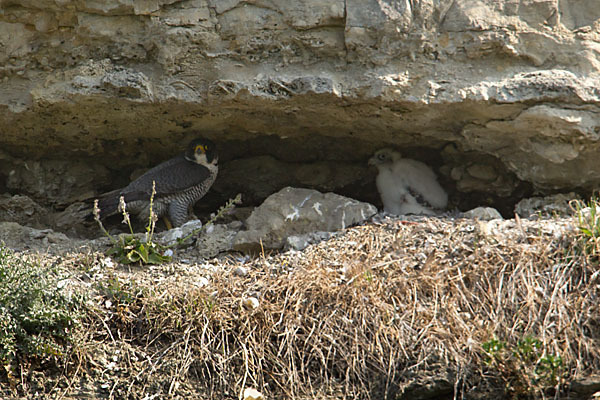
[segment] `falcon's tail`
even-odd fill
[[[102,219],[117,213],[120,200],[120,190],[116,190],[101,195],[98,199],[99,217]]]

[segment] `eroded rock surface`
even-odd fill
[[[515,203],[520,196],[569,190],[591,191],[600,184],[600,140],[600,8],[595,0],[458,1],[326,0],[230,0],[82,1],[68,2],[21,0],[1,3],[0,21],[0,123],[0,191],[29,195],[38,202],[61,210],[70,203],[126,184],[131,171],[150,167],[179,152],[185,142],[198,132],[218,142],[223,162],[210,209],[237,193],[244,167],[264,168],[265,184],[248,193],[254,205],[285,185],[299,185],[338,192],[366,201],[374,186],[366,186],[365,160],[382,145],[394,145],[433,165],[446,178],[453,202],[464,210],[480,205],[468,200],[478,193],[501,199],[488,202]],[[295,174],[277,172],[282,163],[297,169]],[[247,170],[247,187],[261,174]]]
[[[256,251],[262,248],[277,249],[283,247],[288,237],[300,235],[318,231],[325,232],[330,232],[343,229],[366,220],[375,214],[377,210],[373,205],[361,202],[332,193],[321,193],[316,190],[287,187],[267,198],[263,204],[256,208],[246,221],[247,230],[239,232],[235,238],[233,248],[242,251]]]
[[[527,218],[550,217],[566,216],[575,214],[577,209],[573,201],[580,199],[575,193],[560,194],[542,197],[535,197],[524,199],[518,202],[515,207],[515,213],[522,217]]]

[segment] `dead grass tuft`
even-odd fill
[[[563,361],[559,385],[600,370],[600,324],[598,267],[589,263],[584,255],[574,252],[572,222],[567,220],[479,223],[469,220],[424,219],[411,225],[394,220],[349,229],[332,239],[301,252],[291,252],[244,261],[224,260],[214,272],[197,265],[162,266],[130,272],[115,268],[113,279],[117,280],[112,294],[96,284],[99,308],[89,321],[90,341],[96,344],[89,354],[92,370],[102,371],[108,397],[144,398],[151,395],[185,397],[192,393],[203,398],[238,398],[245,387],[255,387],[272,398],[392,398],[429,386],[439,395],[471,390],[515,395],[540,395],[551,390],[516,368],[498,369],[488,362],[482,344],[494,338],[514,347],[527,336],[538,339],[545,353],[560,356]],[[242,263],[250,274],[236,277],[231,271]],[[247,298],[257,298],[258,308],[247,307]],[[209,285],[202,283],[201,277],[208,277]]]

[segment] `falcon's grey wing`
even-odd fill
[[[151,169],[129,184],[122,192],[126,201],[144,200],[148,200],[152,192],[152,188],[153,180],[156,184],[156,199],[178,193],[201,183],[210,177],[210,171],[206,167],[187,160],[182,154],[161,164]]]

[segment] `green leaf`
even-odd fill
[[[143,263],[148,263],[149,255],[149,251],[147,246],[146,246],[142,243],[141,242],[138,246],[138,252]]]
[[[159,264],[168,261],[170,261],[170,257],[160,255],[160,254],[155,252],[151,252],[148,258],[148,263],[153,264]]]
[[[134,263],[139,261],[140,260],[140,256],[138,252],[135,250],[130,250],[132,251],[128,252],[126,258],[129,261],[126,263]]]

